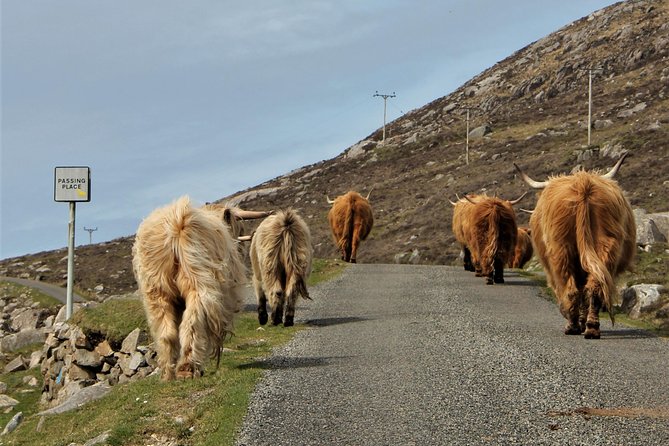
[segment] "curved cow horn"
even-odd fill
[[[272,214],[275,211],[255,211],[239,210],[239,209],[235,211],[235,215],[237,219],[253,219],[264,218]]]
[[[252,235],[246,235],[242,236],[238,236],[237,239],[239,241],[243,241],[241,242],[247,241],[251,241],[252,239]]]
[[[332,204],[336,201],[329,199],[329,198],[326,194],[326,199],[328,204]]]
[[[476,202],[471,199],[465,194],[464,197],[466,200],[473,204],[476,204]]]
[[[449,203],[454,206],[458,203],[456,203],[454,202],[449,199],[448,198]],[[457,193],[456,196],[457,198]],[[459,198],[458,199],[459,201]]]
[[[514,205],[518,203],[527,193],[528,192],[526,192],[521,195],[521,196],[514,200],[511,200],[508,202],[512,205]]]
[[[534,212],[534,210],[528,210],[521,208],[519,208],[519,210],[526,213],[533,214]]]
[[[531,187],[535,189],[541,189],[545,188],[548,184],[548,182],[547,181],[543,182],[539,182],[532,179],[524,173],[516,163],[512,163],[518,171],[522,178],[525,182],[527,184]]]
[[[370,195],[374,188],[373,186],[368,193],[366,197],[366,200],[369,200]]]
[[[625,152],[619,159],[617,162],[609,172],[601,176],[604,178],[608,179],[612,179],[615,175],[619,169],[627,155],[629,154],[629,152]]]

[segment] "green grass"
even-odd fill
[[[23,294],[28,298],[35,302],[39,305],[39,308],[43,308],[56,310],[63,304],[58,300],[34,288],[28,287],[9,281],[0,281],[0,292],[5,296],[19,296]]]
[[[21,379],[27,372],[3,376],[3,381],[9,378],[10,396],[23,401],[17,410],[22,410],[26,419],[14,433],[2,438],[4,445],[47,445],[76,443],[81,444],[104,432],[111,432],[110,445],[143,445],[153,435],[173,439],[184,445],[231,445],[245,415],[250,394],[265,368],[261,358],[268,356],[273,348],[283,344],[292,338],[297,331],[304,329],[300,324],[294,327],[266,326],[260,331],[254,314],[245,313],[238,319],[234,335],[226,344],[226,351],[217,370],[215,361],[211,361],[204,377],[192,380],[163,382],[153,377],[114,387],[109,395],[82,408],[68,413],[46,417],[40,433],[36,432],[39,391],[39,386],[29,399],[19,393],[25,387]],[[9,414],[0,415],[0,423],[7,423],[16,410]]]
[[[88,335],[95,333],[100,334],[113,344],[121,343],[126,336],[137,327],[148,332],[148,326],[145,317],[144,309],[141,300],[128,298],[121,298],[108,300],[95,307],[82,309],[74,314],[69,322],[79,327]]]
[[[322,282],[327,281],[341,274],[346,267],[346,263],[340,260],[322,259],[313,259],[312,272],[307,282],[307,286],[314,286]]]
[[[306,326],[299,324],[293,327],[271,326],[259,327],[255,313],[242,313],[235,324],[235,334],[225,341],[226,350],[217,369],[214,359],[209,363],[204,376],[198,379],[163,382],[156,376],[113,387],[110,394],[77,410],[62,414],[44,417],[40,432],[35,431],[41,417],[36,415],[41,409],[38,404],[41,386],[30,388],[23,381],[23,376],[32,375],[41,380],[39,369],[11,374],[0,375],[0,380],[8,384],[7,394],[21,402],[14,411],[0,415],[0,427],[4,427],[17,411],[22,411],[25,419],[16,431],[1,438],[0,445],[66,445],[72,443],[81,444],[105,432],[111,433],[107,444],[130,446],[158,442],[155,438],[174,441],[180,445],[232,445],[245,415],[251,393],[267,366],[263,359],[270,355],[273,349],[284,344]],[[146,327],[141,301],[134,299],[112,299],[94,308],[77,312],[71,320],[84,330],[97,333],[110,339],[121,339],[136,327]],[[315,259],[308,286],[312,286],[340,275],[346,265],[342,261]]]

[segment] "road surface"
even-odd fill
[[[67,289],[51,284],[34,280],[0,276],[0,281],[7,281],[30,287],[35,288],[44,293],[55,298],[64,304],[67,304]],[[76,293],[73,293],[73,302],[85,302],[86,300],[81,296]]]
[[[541,297],[539,289],[527,279],[510,272],[505,285],[485,285],[484,280],[453,266],[351,265],[342,276],[311,290],[314,301],[301,301],[296,312],[296,322],[306,322],[310,328],[298,333],[295,339],[258,365],[267,369],[253,396],[237,445],[654,445],[669,444],[669,342],[640,330],[602,321],[602,340],[592,340],[562,334],[564,322],[555,304]]]

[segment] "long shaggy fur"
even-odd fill
[[[534,246],[547,274],[549,283],[556,293],[561,312],[568,322],[565,330],[567,334],[585,333],[586,338],[599,338],[599,312],[603,303],[608,310],[613,323],[612,312],[615,288],[614,280],[617,275],[629,268],[635,258],[636,228],[632,210],[615,180],[606,179],[595,173],[581,171],[572,175],[552,177],[540,195],[530,222]]]
[[[368,200],[355,191],[350,191],[336,198],[328,214],[328,218],[333,236],[333,240],[342,253],[342,260],[347,262],[356,263],[357,259],[357,252],[360,242],[366,239],[372,229],[374,220],[372,212],[372,208]]]
[[[471,215],[475,205],[471,202],[463,198],[454,204],[454,210],[452,222],[452,230],[456,239],[461,245],[463,253],[463,257],[464,269],[468,271],[475,271],[469,244],[470,223],[472,219]],[[477,196],[475,195],[469,195],[470,199],[476,200]]]
[[[530,236],[531,230],[528,228],[522,227],[518,227],[518,233],[516,247],[514,253],[509,262],[509,267],[514,268],[523,268],[526,263],[532,258],[533,252],[532,240]]]
[[[133,268],[143,300],[152,335],[157,347],[159,365],[164,379],[198,376],[203,373],[205,360],[213,353],[217,352],[224,338],[233,328],[233,316],[240,310],[242,299],[238,288],[245,280],[246,273],[237,244],[225,219],[228,209],[218,206],[193,207],[188,197],[182,197],[170,205],[153,211],[139,226],[133,248]]]
[[[312,260],[312,249],[310,231],[303,219],[293,209],[278,212],[267,218],[259,225],[252,238],[250,250],[254,286],[258,302],[258,314],[260,325],[267,322],[266,302],[269,297],[273,325],[278,325],[283,321],[285,326],[293,325],[295,306],[298,297],[310,299],[305,281],[311,272]]]
[[[478,275],[486,277],[487,283],[503,283],[503,269],[513,254],[516,245],[517,229],[515,214],[509,201],[485,195],[476,195],[461,200],[455,204],[453,224],[453,229],[456,239],[463,245],[463,249],[468,249],[471,253],[472,264]],[[465,269],[468,269],[466,259],[467,253],[465,250]]]

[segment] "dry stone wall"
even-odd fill
[[[84,388],[100,383],[111,386],[143,378],[150,375],[157,367],[156,354],[154,350],[147,346],[148,338],[146,333],[136,329],[127,336],[120,346],[115,347],[104,339],[94,339],[86,335],[79,327],[63,322],[57,322],[49,333],[41,353],[41,370],[44,380],[41,402],[43,406],[54,407],[64,403]]]

